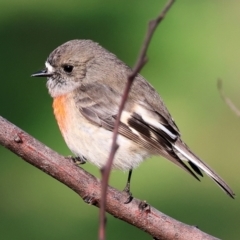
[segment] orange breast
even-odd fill
[[[54,114],[59,126],[61,132],[63,133],[66,129],[66,122],[67,118],[66,107],[66,97],[67,96],[64,95],[54,98],[53,104]]]

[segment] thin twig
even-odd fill
[[[226,96],[223,90],[222,85],[222,80],[220,79],[219,78],[217,84],[219,92],[223,100],[235,114],[239,117],[240,117],[240,111],[231,100],[231,99]]]
[[[122,112],[124,108],[126,102],[133,82],[136,76],[140,71],[143,67],[147,61],[146,53],[150,42],[155,30],[159,24],[164,18],[166,14],[169,10],[173,4],[175,0],[169,0],[168,2],[157,18],[149,22],[148,30],[144,41],[138,58],[131,74],[128,78],[128,80],[123,94],[118,113],[115,123],[113,134],[113,139],[110,154],[106,164],[102,170],[102,184],[101,205],[100,209],[99,232],[99,240],[105,240],[106,218],[105,214],[106,208],[106,198],[107,194],[108,182],[113,161],[115,155],[118,148],[117,140],[118,130],[120,122]]]
[[[59,181],[74,191],[87,203],[98,207],[100,206],[101,192],[101,184],[99,180],[81,168],[80,168],[72,161],[60,155],[25,132],[0,116],[0,145],[1,145],[7,148],[27,162]],[[135,198],[128,204],[123,204],[126,196],[122,191],[119,191],[109,186],[107,197],[107,206],[106,211],[113,216],[134,226],[146,232],[156,239],[160,239],[173,240],[177,238],[179,240],[191,239],[198,240],[202,239],[209,240],[216,240],[216,238],[205,233],[193,226],[190,226],[180,222],[160,212],[152,206],[145,204],[145,209],[138,207],[141,205],[141,201]]]

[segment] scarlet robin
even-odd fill
[[[55,116],[62,134],[70,150],[77,156],[94,164],[101,169],[104,166],[108,157],[112,140],[112,132],[117,114],[121,98],[128,76],[132,70],[126,64],[121,61],[113,54],[109,52],[98,44],[90,40],[72,40],[56,48],[49,56],[45,64],[45,69],[32,75],[35,77],[48,77],[47,86],[50,94],[53,98],[53,107]],[[118,142],[120,146],[114,159],[113,168],[131,171],[147,158],[152,155],[160,155],[171,161],[199,180],[198,176],[203,176],[202,171],[214,180],[230,197],[234,198],[234,193],[224,180],[218,175],[205,163],[193,153],[181,139],[179,130],[174,121],[157,92],[140,74],[135,79],[127,102],[122,115],[119,130]]]

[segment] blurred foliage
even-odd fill
[[[221,100],[216,86],[217,78],[222,77],[226,94],[240,107],[239,83],[240,33],[240,2],[236,0],[225,1],[183,0],[176,2],[155,34],[148,52],[149,60],[142,73],[159,91],[181,130],[188,145],[223,177],[235,191],[237,195],[240,190],[239,161],[240,121]],[[44,79],[31,79],[30,75],[43,67],[48,54],[57,46],[70,39],[93,39],[111,51],[131,66],[134,64],[146,31],[147,22],[159,13],[166,1],[134,1],[84,0],[78,1],[34,0],[0,0],[1,75],[0,114],[35,137],[63,155],[71,154],[61,137],[52,113],[50,97],[47,92]],[[22,160],[0,146],[0,238],[5,240],[24,239],[97,239],[98,209],[86,205],[73,191]],[[132,190],[135,197],[146,200],[161,211],[185,223],[198,226],[202,230],[222,239],[239,239],[240,206],[239,199],[233,200],[229,198],[210,180],[206,177],[199,183],[185,173],[162,158],[154,158],[145,162],[133,173]],[[119,220],[109,216],[107,230],[107,239],[151,239],[147,234]],[[128,175],[114,170],[111,176],[111,185],[122,189]],[[99,177],[99,170],[87,163],[84,168]]]

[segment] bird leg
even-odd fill
[[[132,173],[132,169],[130,170],[129,171],[126,185],[123,191],[127,193],[128,194],[128,198],[127,199],[124,203],[125,204],[127,204],[131,202],[133,198],[132,193],[130,191],[130,184]]]

